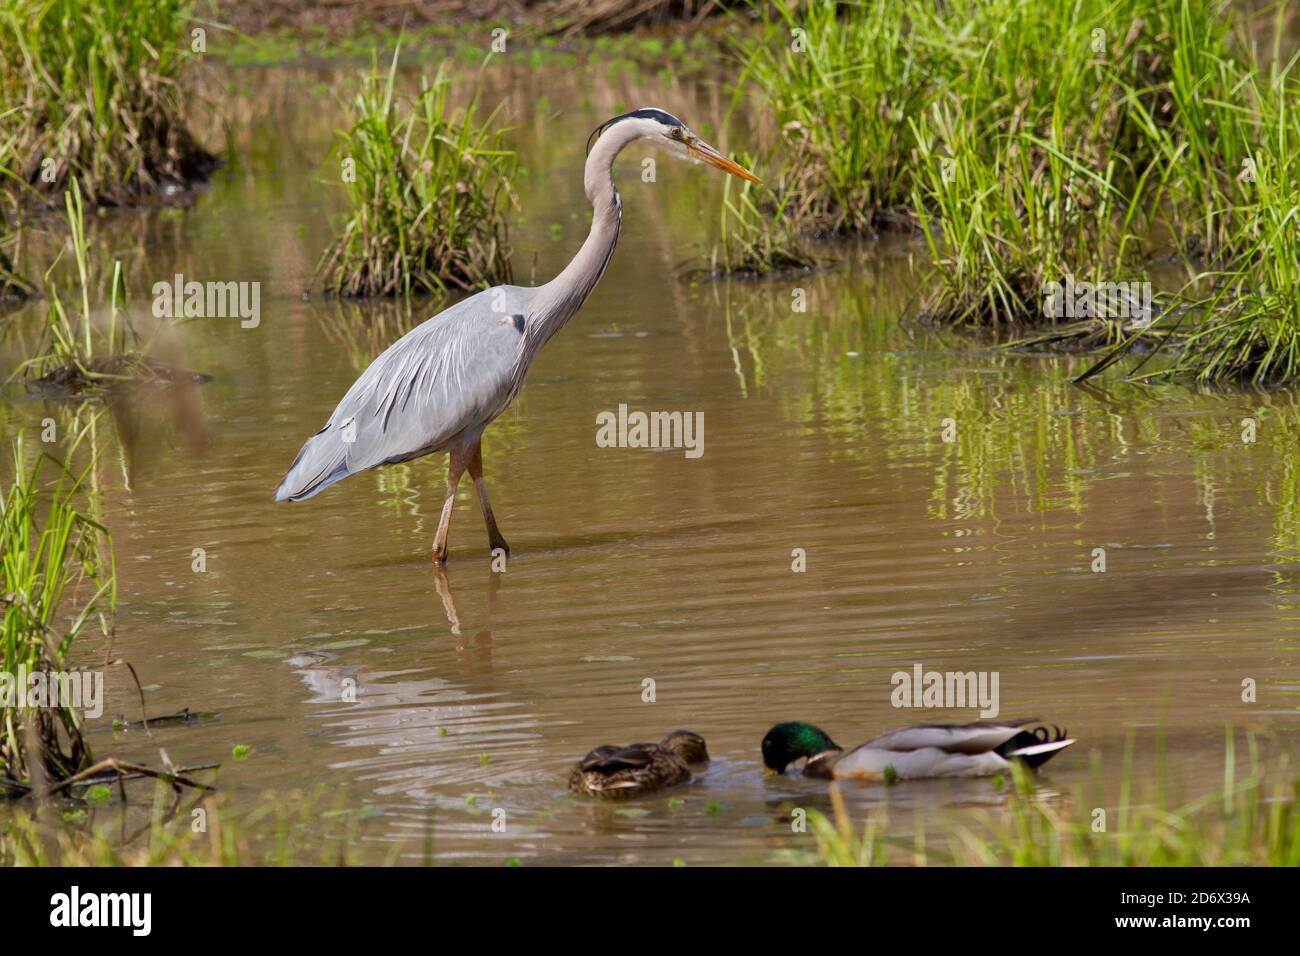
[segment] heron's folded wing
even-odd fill
[[[521,335],[509,319],[444,316],[416,329],[380,357],[340,403],[329,423],[337,428],[346,420],[355,421],[355,439],[346,457],[350,469],[356,471],[440,448],[459,433],[485,425],[500,412],[511,391],[511,372],[517,360]]]
[[[521,323],[490,308],[487,293],[481,293],[437,315],[397,340],[364,371],[339,403],[323,428],[305,444],[282,484],[280,497],[308,497],[339,479],[382,464],[401,461],[442,448],[458,434],[484,426],[501,412],[512,396],[522,336]]]

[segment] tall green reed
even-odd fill
[[[12,444],[13,476],[0,504],[0,567],[4,626],[2,650],[3,671],[15,681],[21,667],[27,672],[66,672],[75,640],[93,626],[107,636],[116,602],[116,572],[110,536],[102,524],[88,516],[81,503],[84,472],[78,477],[65,465],[45,453],[29,459],[20,435]],[[22,687],[9,699],[0,699],[0,785],[9,790],[24,790],[40,779],[65,780],[93,763],[79,712],[66,701],[47,702],[50,706],[30,707]],[[51,482],[45,477],[50,468],[55,472]]]
[[[826,233],[863,233],[898,217],[910,221],[913,135],[908,119],[927,105],[943,78],[942,58],[928,45],[928,32],[917,25],[932,18],[925,5],[893,0],[840,4],[827,0],[802,3],[780,0],[756,6],[763,20],[760,36],[742,40],[738,51],[745,64],[738,98],[744,95],[744,81],[753,80],[777,124],[788,163],[781,190],[788,217],[799,226]]]
[[[1162,133],[1166,165],[1161,188],[1195,248],[1207,256],[1207,264],[1178,295],[1179,308],[1154,328],[1120,343],[1084,374],[1089,376],[1119,361],[1135,345],[1156,338],[1168,357],[1150,371],[1145,370],[1154,353],[1149,352],[1127,372],[1138,380],[1166,377],[1206,384],[1280,385],[1300,379],[1300,215],[1300,115],[1294,107],[1300,88],[1293,59],[1243,74],[1209,99],[1215,109],[1228,117],[1210,140],[1191,147],[1183,138],[1173,147],[1175,133]],[[1216,83],[1227,71],[1208,74]]]
[[[709,256],[709,272],[713,274],[767,274],[811,268],[819,264],[818,258],[811,253],[793,225],[788,211],[791,195],[779,193],[767,186],[746,182],[737,184],[728,176],[724,182],[718,237]],[[752,167],[752,157],[747,154],[741,157],[742,166]]]
[[[74,179],[65,195],[65,212],[76,275],[75,295],[80,308],[65,303],[54,275],[58,262],[52,264],[44,279],[47,303],[44,341],[37,354],[21,363],[16,372],[29,378],[83,388],[121,378],[135,377],[147,367],[138,335],[125,314],[125,282],[120,262],[114,262],[109,288],[107,323],[97,323],[91,310],[92,268],[85,230],[85,213],[79,182]]]
[[[21,184],[17,171],[17,135],[6,128],[8,123],[18,111],[16,107],[0,113],[0,192],[0,299],[25,296],[32,291],[30,284],[17,273],[14,254],[10,251],[16,244],[16,233],[20,207],[12,188]]]
[[[969,18],[970,30],[935,37],[956,67],[935,103],[912,120],[916,141],[917,181],[911,198],[937,269],[924,308],[926,316],[941,321],[983,326],[1054,321],[1044,310],[1045,282],[1116,282],[1140,279],[1144,270],[1136,233],[1142,228],[1153,161],[1153,150],[1144,147],[1130,115],[1132,82],[1144,74],[1152,52],[1142,25],[1149,0],[1082,0],[1068,7],[1017,0],[995,0],[991,3],[956,2],[950,9],[949,26]],[[1102,338],[1116,335],[1109,313],[1096,317]]]
[[[168,184],[185,184],[204,177],[215,165],[215,157],[199,145],[183,123],[184,105],[177,79],[189,53],[190,0],[137,0],[128,4],[105,0],[0,0],[0,59],[7,65],[0,73],[0,100],[17,108],[4,116],[2,130],[16,138],[19,155],[28,160],[19,171],[22,180],[37,192],[57,197],[74,177],[80,180],[88,202],[95,204],[127,204],[156,193]]]

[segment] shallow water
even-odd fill
[[[176,331],[188,366],[215,376],[201,391],[204,448],[165,397],[153,392],[97,431],[102,517],[114,533],[122,596],[114,652],[136,666],[155,716],[188,707],[218,712],[215,721],[110,737],[109,716],[139,714],[127,675],[110,671],[108,713],[93,725],[95,748],[153,761],[160,746],[180,765],[219,760],[244,743],[253,755],[222,768],[221,788],[249,806],[264,792],[320,785],[366,811],[363,854],[419,863],[431,828],[437,861],[763,863],[811,848],[784,820],[790,805],[826,808],[824,784],[763,776],[757,742],[776,720],[810,719],[847,745],[904,723],[975,718],[975,711],[894,709],[889,676],[897,670],[990,671],[999,674],[1001,716],[1036,715],[1068,727],[1080,743],[1046,767],[1044,786],[1061,792],[1093,781],[1097,760],[1112,805],[1128,736],[1134,735],[1139,768],[1154,767],[1158,727],[1174,792],[1196,796],[1222,783],[1225,725],[1258,732],[1270,753],[1294,752],[1299,724],[1297,401],[1292,394],[1201,395],[1182,389],[1070,385],[1081,359],[1009,355],[908,324],[920,285],[907,238],[834,250],[842,266],[815,276],[723,283],[691,280],[676,267],[708,246],[721,184],[701,168],[661,161],[656,184],[641,183],[635,157],[621,163],[625,231],[609,272],[582,311],[540,356],[521,399],[486,435],[485,468],[498,519],[514,550],[505,574],[493,574],[472,486],[462,483],[447,574],[434,573],[428,555],[445,487],[443,456],[353,477],[305,504],[273,504],[270,495],[304,439],[318,429],[354,377],[406,321],[393,304],[344,304],[302,295],[342,197],[327,181],[330,131],[341,122],[328,94],[344,69],[232,70],[235,160],[181,214],[156,209],[107,217],[96,225],[97,246],[123,256],[140,311],[154,282],[172,277],[262,282],[260,327],[203,319]],[[552,276],[581,242],[589,220],[580,178],[583,140],[600,118],[648,102],[668,107],[711,135],[727,101],[709,82],[594,75],[560,71],[542,107],[505,101],[526,166],[514,238],[518,281]],[[609,806],[568,797],[567,766],[596,744],[655,738],[680,725],[704,734],[715,761],[694,783],[667,796]],[[705,454],[596,447],[596,414],[619,407],[704,413]],[[989,781],[850,788],[854,812],[887,805],[901,829],[918,813],[952,813],[1002,800]],[[34,439],[55,403],[8,393],[0,419]],[[13,366],[41,307],[24,308],[0,347]],[[1242,703],[1244,678],[1258,682],[1258,702]],[[193,548],[206,549],[207,571],[191,571]],[[747,132],[737,124],[723,145],[741,149]],[[506,832],[491,830],[493,807],[506,809]],[[807,312],[791,310],[794,288],[807,290]],[[1257,441],[1241,440],[1246,417],[1258,421]],[[347,680],[358,684],[357,703],[339,702]],[[807,571],[792,572],[794,548],[806,550]],[[1094,548],[1105,548],[1106,573],[1093,573]],[[414,322],[439,307],[416,304]]]

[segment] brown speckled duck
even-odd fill
[[[625,746],[603,745],[589,752],[572,770],[568,786],[572,792],[609,799],[623,799],[644,795],[691,780],[691,766],[707,763],[709,757],[704,739],[690,730],[675,730],[658,743],[637,743]]]

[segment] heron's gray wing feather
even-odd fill
[[[454,439],[479,432],[506,407],[516,390],[517,363],[522,342],[521,324],[494,308],[488,295],[499,290],[486,290],[442,312],[397,340],[367,368],[343,397],[322,430],[306,442],[276,493],[277,500],[308,498],[344,477],[387,463],[406,460],[446,448]],[[519,305],[509,296],[506,307]]]

